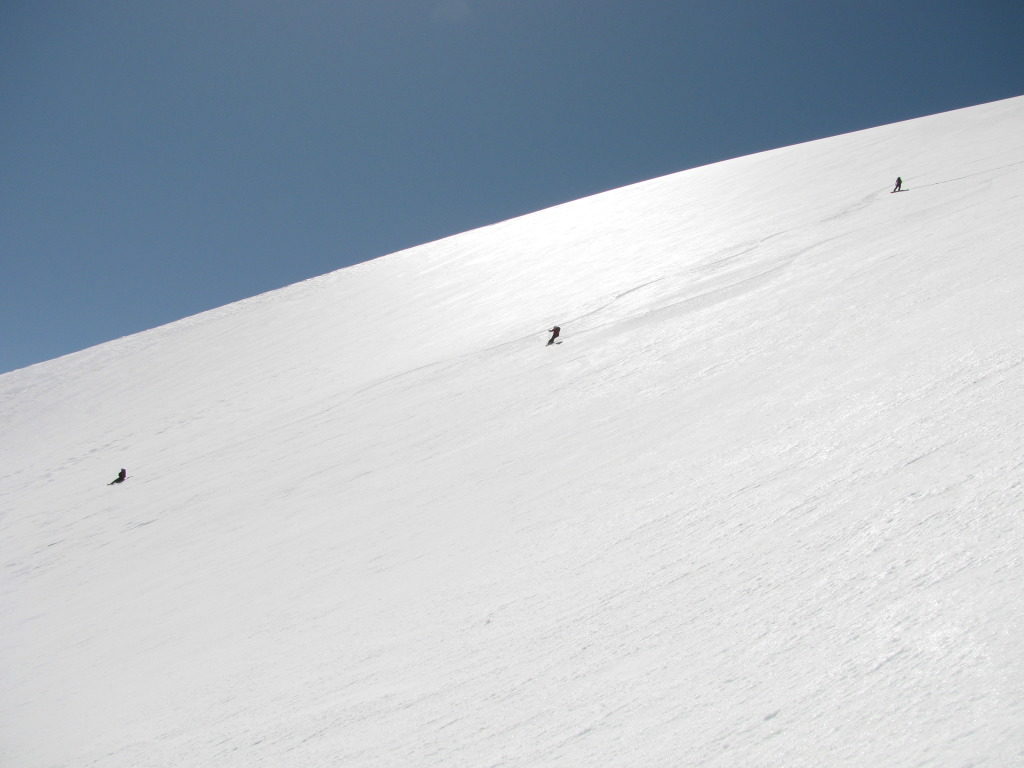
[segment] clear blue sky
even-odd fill
[[[626,184],[726,158],[1024,93],[1024,2],[1017,0],[301,0],[4,0],[0,16],[0,372],[18,368],[400,249]]]

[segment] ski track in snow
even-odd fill
[[[659,178],[412,249],[0,377],[0,567],[0,764],[23,767],[410,765],[481,766],[1012,766],[1024,764],[1024,621],[1019,596],[1024,569],[1024,303],[1024,236],[1017,221],[1024,187],[1024,97],[768,152]],[[558,323],[564,343],[547,348],[545,328]],[[883,186],[899,173],[907,182],[900,195]],[[106,486],[123,465],[129,481]]]

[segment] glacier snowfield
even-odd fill
[[[16,768],[503,766],[901,767],[1024,766],[1024,96],[762,153],[651,180],[410,249],[0,377],[0,765]],[[561,325],[563,344],[545,347],[551,325]],[[130,479],[108,487],[121,466]]]

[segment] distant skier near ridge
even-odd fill
[[[547,343],[548,346],[556,342],[554,341],[559,337],[560,331],[560,327],[556,325],[551,329],[548,330],[553,334]]]
[[[901,191],[902,183],[902,179],[899,177],[897,177],[894,188],[892,191],[894,193],[900,191]]]
[[[127,477],[127,472],[125,468],[121,468],[116,478],[107,485],[118,484],[124,482]]]

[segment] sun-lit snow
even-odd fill
[[[0,377],[0,764],[12,768],[182,766],[296,767],[527,766],[1017,766],[1024,756],[1024,97],[763,153],[667,176],[408,250]],[[556,322],[564,343],[544,346]],[[128,482],[107,486],[122,466]],[[898,174],[906,191],[889,194]]]

